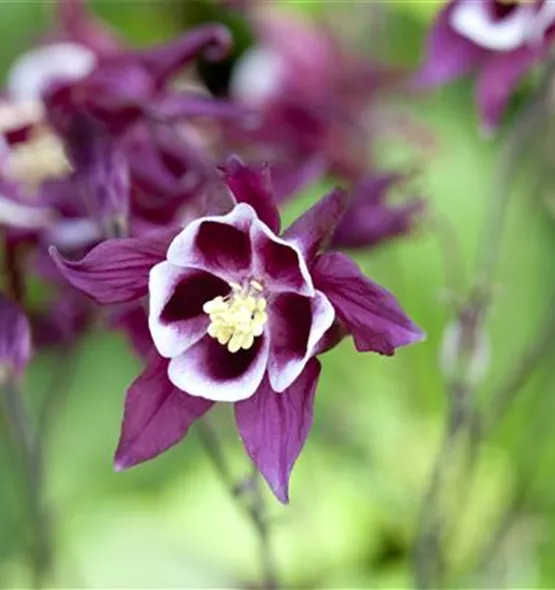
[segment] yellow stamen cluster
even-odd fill
[[[31,190],[36,189],[41,182],[48,179],[62,178],[70,172],[71,168],[64,153],[62,142],[51,132],[45,130],[37,133],[25,142],[12,148],[8,157],[7,172],[12,179],[24,183]]]
[[[230,352],[234,353],[242,349],[246,350],[252,347],[255,338],[262,334],[267,320],[267,315],[266,311],[267,303],[262,294],[263,288],[257,281],[251,280],[247,287],[231,283],[232,293],[225,298],[220,296],[204,304],[203,309],[210,317],[210,324],[207,332],[211,337],[217,339],[220,344],[225,345]]]

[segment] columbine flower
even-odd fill
[[[476,72],[476,100],[483,124],[488,131],[496,127],[510,97],[517,85],[532,66],[546,57],[555,35],[555,4],[549,0],[516,1],[492,0],[451,0],[440,12],[429,35],[426,60],[416,79],[416,83],[423,88],[445,83],[471,72]]]
[[[88,15],[81,0],[61,0],[58,37],[71,39],[72,43],[92,53],[95,59],[95,64],[86,75],[72,81],[50,81],[48,88],[43,85],[41,93],[49,105],[51,118],[58,129],[63,129],[66,123],[76,112],[85,111],[106,123],[112,133],[121,133],[138,120],[146,116],[155,119],[178,120],[189,117],[208,116],[233,118],[243,114],[227,101],[219,101],[208,97],[199,85],[192,92],[172,85],[177,74],[194,59],[201,54],[215,60],[225,57],[231,47],[232,40],[228,28],[215,24],[208,24],[189,31],[169,42],[147,49],[126,48],[106,29]],[[32,73],[28,67],[25,74]]]
[[[33,153],[34,143],[23,141],[9,152],[4,169],[4,179],[0,179],[0,220],[4,226],[5,264],[8,290],[22,304],[25,300],[27,279],[32,272],[51,285],[49,296],[43,302],[43,309],[30,313],[37,345],[51,344],[57,341],[68,341],[80,333],[91,317],[91,304],[62,282],[47,253],[47,246],[54,243],[67,255],[81,256],[105,237],[124,233],[128,231],[129,177],[125,157],[101,128],[86,119],[75,121],[75,126],[65,139],[65,149],[62,154],[65,167],[56,176],[47,158],[41,167],[40,154]],[[28,177],[14,178],[14,157],[22,170],[28,169]],[[34,183],[31,172],[35,172],[38,177]]]
[[[259,43],[244,55],[234,69],[230,91],[238,101],[257,109],[260,119],[248,129],[227,135],[232,143],[244,137],[246,158],[255,161],[260,158],[271,162],[274,185],[279,200],[290,198],[312,182],[328,175],[342,180],[354,196],[349,203],[349,210],[337,231],[335,245],[357,247],[374,246],[381,237],[408,232],[416,217],[411,213],[417,208],[415,204],[399,210],[384,205],[384,197],[388,187],[380,187],[381,180],[396,175],[376,170],[369,138],[386,129],[393,130],[393,118],[384,114],[382,93],[393,89],[399,74],[384,66],[361,58],[349,51],[326,29],[318,29],[306,21],[289,20],[281,14],[270,13],[255,22]],[[408,125],[404,122],[395,129],[404,131]]]
[[[73,130],[75,118],[85,113],[100,120],[112,134],[131,144],[129,150],[136,150],[138,141],[152,144],[151,152],[157,152],[159,133],[144,124],[153,120],[180,123],[173,128],[187,155],[181,158],[189,160],[186,171],[198,167],[203,155],[194,141],[190,141],[191,132],[184,117],[201,115],[231,117],[239,116],[239,110],[226,102],[206,98],[200,91],[195,94],[171,87],[175,74],[203,51],[215,58],[226,53],[231,41],[227,28],[217,25],[209,25],[195,29],[170,42],[151,49],[127,49],[107,30],[89,16],[81,0],[59,0],[59,29],[51,42],[36,47],[20,56],[9,70],[5,92],[0,100],[0,173],[2,178],[19,186],[16,192],[33,197],[44,181],[68,177],[70,167],[65,151],[66,136]],[[171,163],[165,169],[178,168],[185,177],[182,161],[173,167],[175,158],[167,157]],[[164,158],[165,147],[161,145],[157,157]],[[144,128],[141,133],[135,128],[142,124]]]
[[[210,409],[214,402],[234,402],[237,425],[247,452],[280,500],[287,502],[289,475],[309,432],[312,421],[314,395],[320,371],[317,355],[337,344],[342,335],[351,334],[358,350],[392,355],[396,348],[422,339],[422,332],[407,318],[392,295],[363,276],[355,263],[341,253],[320,253],[331,236],[345,206],[345,193],[335,190],[280,234],[280,221],[268,180],[268,170],[255,171],[232,159],[225,170],[225,181],[235,203],[227,214],[202,217],[188,224],[183,230],[137,238],[107,240],[95,248],[82,261],[72,262],[51,251],[56,263],[69,282],[102,304],[123,303],[149,297],[149,330],[154,345],[145,371],[128,390],[120,443],[115,458],[119,470],[152,458],[182,439],[192,423]]]
[[[372,121],[368,114],[379,92],[391,84],[395,77],[389,69],[359,57],[346,50],[327,30],[317,28],[308,21],[299,21],[270,10],[255,22],[258,44],[244,55],[234,69],[231,82],[231,95],[241,103],[257,109],[260,120],[246,131],[246,140],[264,145],[266,153],[278,152],[271,161],[278,163],[288,154],[289,162],[302,163],[300,168],[310,170],[316,175],[329,172],[351,179],[358,179],[365,173],[369,158],[368,137]],[[306,173],[299,173],[302,181],[310,180]],[[284,168],[291,176],[294,170]],[[320,162],[319,169],[315,162]]]
[[[122,234],[140,234],[181,220],[203,205],[197,202],[212,178],[211,159],[185,122],[171,125],[149,119],[156,104],[165,107],[153,115],[180,119],[185,104],[198,114],[208,114],[208,99],[168,88],[173,76],[181,66],[205,49],[224,51],[230,42],[227,30],[219,25],[200,28],[170,43],[151,50],[128,50],[86,14],[83,1],[63,0],[59,4],[61,12],[60,29],[48,42],[22,55],[8,72],[6,88],[0,99],[0,222],[6,229],[7,272],[12,293],[20,301],[24,300],[24,286],[29,264],[49,281],[59,279],[59,273],[52,274],[52,262],[43,249],[45,243],[56,245],[66,255],[79,258],[105,237]],[[33,318],[40,331],[36,342],[49,341],[61,330],[51,329],[69,318],[66,310],[75,310],[75,330],[62,330],[63,334],[74,333],[83,325],[83,306],[62,289],[61,299],[48,302],[47,317]],[[140,82],[141,89],[129,87],[127,75]],[[230,107],[219,104],[215,112],[231,114]],[[22,258],[23,246],[34,255]],[[134,106],[129,105],[129,92],[133,93]]]
[[[425,204],[422,199],[414,198],[397,205],[389,204],[387,200],[392,189],[408,180],[411,176],[395,173],[372,173],[354,186],[350,199],[350,205],[337,227],[332,240],[332,247],[339,248],[371,248],[382,244],[394,238],[406,235],[412,230],[417,218],[422,214]]]

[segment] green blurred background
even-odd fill
[[[395,293],[409,314],[429,334],[425,343],[400,351],[395,357],[357,356],[350,341],[326,356],[318,394],[314,430],[292,475],[291,504],[284,508],[267,494],[272,526],[272,542],[282,586],[302,588],[411,588],[410,555],[419,509],[439,443],[446,408],[444,387],[438,360],[443,331],[453,315],[453,304],[470,284],[484,216],[492,196],[492,184],[501,141],[480,136],[469,80],[428,95],[396,105],[435,134],[435,146],[431,151],[389,140],[380,145],[377,158],[384,164],[417,160],[423,169],[417,188],[428,198],[435,223],[427,222],[412,236],[358,257],[368,274]],[[100,332],[90,335],[70,352],[49,352],[36,359],[24,385],[29,401],[36,405],[61,369],[69,390],[66,403],[57,410],[47,447],[47,498],[53,514],[57,560],[54,587],[254,588],[261,578],[257,540],[251,525],[228,494],[204,453],[194,429],[183,443],[156,460],[119,475],[112,470],[112,456],[118,437],[124,391],[141,367],[121,337]],[[546,351],[544,362],[529,381],[501,427],[483,444],[475,476],[453,481],[442,500],[456,523],[448,539],[448,558],[459,584],[474,587],[553,587],[555,583],[555,443],[551,424],[555,409],[553,351]],[[522,172],[515,187],[504,238],[493,309],[487,326],[490,354],[487,376],[479,391],[482,397],[504,377],[545,316],[555,287],[555,223],[534,181],[534,171]],[[224,13],[201,1],[129,2],[93,2],[94,8],[133,43],[142,44],[169,38],[187,25],[219,15],[244,34],[240,16]],[[10,454],[5,445],[0,448],[0,586],[25,587],[30,583],[23,543],[25,534]],[[4,73],[13,58],[36,41],[48,25],[51,6],[45,2],[0,0],[0,69]],[[384,31],[388,50],[400,64],[414,65],[421,53],[426,30],[437,7],[435,2],[394,2]],[[227,407],[210,416],[238,479],[249,471]],[[346,1],[330,4],[290,2],[292,11],[332,10],[355,22],[369,6]],[[512,509],[509,528],[490,555],[483,552],[500,518]],[[289,218],[318,194],[316,189],[284,213]]]

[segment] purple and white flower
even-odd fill
[[[476,74],[476,100],[482,123],[489,132],[497,126],[508,101],[518,84],[534,65],[546,58],[555,36],[555,3],[549,0],[515,1],[509,2],[501,0],[451,0],[440,12],[430,32],[425,62],[415,79],[417,86],[426,88],[446,83],[471,72]]]
[[[147,368],[128,391],[120,443],[115,457],[119,470],[152,458],[183,439],[190,425],[216,402],[233,402],[238,429],[247,452],[280,500],[287,502],[289,475],[310,430],[320,365],[317,356],[336,345],[343,336],[352,335],[357,350],[393,355],[396,348],[421,340],[424,334],[408,319],[393,296],[364,276],[355,263],[341,253],[323,253],[346,206],[346,194],[336,189],[282,232],[267,169],[253,170],[233,158],[222,172],[232,201],[228,213],[201,217],[180,230],[136,238],[106,240],[79,261],[64,260],[54,248],[51,253],[58,267],[71,284],[102,304],[126,303],[148,298],[148,327],[153,344]]]

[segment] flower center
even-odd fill
[[[203,311],[209,315],[210,323],[208,330],[208,334],[222,345],[226,345],[229,352],[234,353],[242,349],[246,350],[251,348],[256,337],[262,335],[267,319],[266,309],[267,305],[266,299],[262,296],[263,288],[261,284],[252,279],[245,287],[235,283],[231,283],[232,292],[226,297],[219,296],[204,304]]]
[[[55,134],[46,129],[36,130],[28,140],[11,148],[7,160],[7,172],[10,178],[26,185],[30,191],[34,190],[45,180],[64,177],[72,170],[64,153],[63,146]]]

